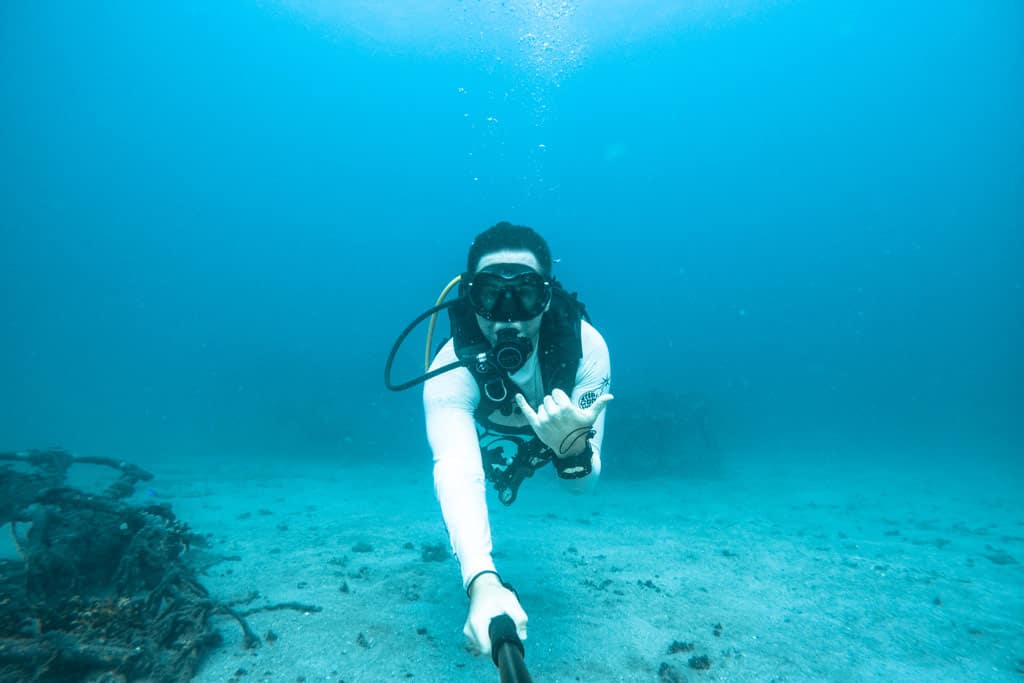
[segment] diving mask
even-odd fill
[[[526,265],[509,263],[489,265],[476,273],[467,285],[467,293],[475,311],[481,317],[492,322],[512,322],[530,320],[542,314],[550,301],[552,289],[550,281]]]

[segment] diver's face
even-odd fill
[[[476,314],[477,323],[485,337],[492,345],[496,343],[498,332],[505,329],[514,329],[518,334],[531,340],[536,349],[543,313],[529,320],[508,322],[502,321],[490,321]],[[537,274],[541,272],[540,265],[535,255],[527,250],[505,250],[486,254],[478,261],[476,272],[484,268],[497,264],[520,264],[532,268]]]

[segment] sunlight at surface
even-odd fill
[[[520,178],[526,196],[551,200],[560,183],[548,180],[549,139],[544,131],[557,100],[556,93],[589,63],[608,53],[678,33],[714,31],[741,20],[749,20],[789,0],[394,0],[274,0],[283,12],[344,46],[357,46],[379,56],[419,60],[454,58],[467,69],[465,77],[451,83],[451,93],[459,98],[460,117],[467,131],[465,148],[460,153],[465,162],[467,190],[482,194],[502,180],[488,169],[507,167],[511,159],[518,159],[529,168]],[[602,158],[613,163],[627,157],[628,149],[622,141],[610,140]],[[470,73],[484,77],[473,83]]]
[[[277,0],[285,8],[353,39],[364,41],[382,49],[412,49],[435,53],[462,53],[487,59],[511,60],[534,75],[556,84],[577,69],[587,54],[608,45],[619,45],[691,27],[714,27],[778,4],[782,0],[690,0],[682,3],[665,0],[465,0],[405,0],[384,3],[371,0]]]

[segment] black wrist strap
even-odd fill
[[[484,570],[479,572],[472,577],[467,584],[466,589],[467,598],[471,596],[471,590],[473,585],[477,579],[484,575],[488,574],[492,574],[498,578],[499,583],[503,583],[501,577],[496,571],[492,570]]]
[[[584,477],[588,475],[592,472],[592,460],[593,452],[591,444],[588,441],[583,452],[576,456],[565,458],[554,457],[554,462],[558,476],[563,479],[576,479]]]
[[[467,584],[466,589],[467,597],[471,597],[471,590],[473,585],[477,579],[486,574],[491,574],[495,576],[503,587],[513,593],[518,598],[518,593],[510,583],[505,582],[497,572],[493,570],[482,570],[472,577]]]

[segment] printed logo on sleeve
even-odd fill
[[[585,410],[586,409],[593,405],[597,398],[606,392],[610,384],[610,377],[605,377],[597,389],[588,391],[582,394],[579,398],[577,402],[580,408]]]

